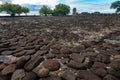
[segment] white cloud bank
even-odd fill
[[[90,12],[90,13],[98,11],[102,13],[112,13],[116,11],[112,9],[110,9],[110,5],[108,4],[82,4],[80,5],[70,5],[71,7],[72,8],[70,9],[77,8],[77,10],[79,13],[82,12]],[[71,11],[72,11],[72,10],[71,10]]]
[[[53,1],[49,0],[13,0],[12,3],[19,4],[32,4],[41,5],[45,5],[54,6],[59,3],[59,0],[51,0]]]
[[[67,3],[72,2],[82,1],[84,0],[66,0],[66,2],[69,2]]]

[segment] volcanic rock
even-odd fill
[[[105,68],[106,66],[106,64],[100,62],[96,62],[91,66],[94,68]]]
[[[8,65],[4,63],[1,63],[0,66],[0,71],[6,67]]]
[[[14,72],[16,69],[16,65],[14,64],[12,64],[7,66],[2,70],[1,74],[4,75],[10,74]]]
[[[35,56],[30,59],[32,60],[30,60],[26,63],[24,67],[26,69],[24,70],[30,71],[41,63],[44,59],[44,58],[38,55]]]
[[[63,79],[68,80],[77,80],[77,75],[76,77],[75,73],[68,71],[66,71],[60,75]]]
[[[86,64],[76,62],[72,60],[66,65],[69,67],[76,69],[86,69]]]
[[[79,63],[82,63],[84,59],[84,56],[79,55],[81,54],[76,54],[74,53],[70,55],[70,58],[75,61]]]
[[[26,72],[24,78],[21,80],[37,80],[38,79],[36,74],[32,72]]]
[[[102,79],[105,80],[119,80],[119,79],[109,74],[107,75]]]
[[[100,78],[94,74],[90,71],[89,71],[82,70],[78,71],[78,77],[82,79],[89,80],[101,80],[101,78]]]
[[[60,63],[56,60],[49,59],[43,62],[43,66],[51,71],[55,71],[59,69],[60,67]]]
[[[70,48],[61,48],[60,51],[61,54],[70,54],[71,53]]]
[[[104,77],[107,73],[107,71],[103,68],[97,68],[95,69],[91,69],[93,73],[101,77]]]
[[[26,55],[32,55],[36,52],[33,48],[33,50],[26,50]]]
[[[4,51],[0,54],[5,55],[10,55],[14,52],[10,51]]]
[[[23,79],[25,76],[26,75],[24,70],[23,69],[19,69],[15,71],[12,76],[11,80],[23,80]]]
[[[40,80],[62,80],[60,77],[51,75],[49,77],[43,78],[38,79]]]
[[[43,68],[42,68],[38,70],[37,75],[40,77],[45,77],[49,75],[49,69]]]

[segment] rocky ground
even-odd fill
[[[35,35],[32,31],[32,33],[28,32],[32,30],[24,27],[15,27],[15,24],[12,25],[9,20],[9,19],[4,20],[6,21],[0,20],[2,21],[1,26],[0,49],[0,56],[3,56],[3,58],[6,56],[11,55],[9,60],[7,61],[1,59],[0,66],[0,80],[120,80],[120,54],[119,56],[120,50],[120,30],[112,30],[110,29],[102,34],[102,36],[98,36],[98,38],[93,38],[93,37],[89,39],[85,38],[81,39],[79,44],[73,46],[67,45],[56,40],[53,40],[46,38],[48,36],[42,36],[41,37],[42,33],[38,35],[39,34]],[[94,33],[95,34],[101,33],[99,32],[101,31]],[[70,32],[69,30],[68,35],[71,35]],[[90,34],[87,35],[86,33],[85,37],[86,37]],[[58,40],[61,37],[59,36]],[[62,38],[65,42],[64,38]],[[74,41],[74,40],[70,38],[70,39]]]

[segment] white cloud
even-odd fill
[[[0,0],[2,2],[0,3],[8,2],[12,2],[12,0]]]
[[[59,3],[59,0],[51,0],[53,1],[49,0],[13,0],[12,3],[19,4],[31,4],[44,5],[48,5],[53,7],[54,6]]]
[[[81,1],[83,0],[66,0],[66,2],[72,2]]]
[[[2,1],[0,1],[0,4],[2,4]]]
[[[73,8],[77,8],[77,10],[79,13],[84,12],[94,12],[98,11],[102,13],[112,13],[116,10],[110,9],[110,5],[108,4],[81,4],[79,5],[70,5],[71,9],[71,12]]]

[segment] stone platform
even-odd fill
[[[4,61],[4,58],[0,63],[0,80],[120,80],[120,32],[118,29],[117,31],[113,31],[97,40],[82,42],[80,45],[73,47],[74,46],[68,47],[54,41],[51,41],[38,36],[33,35],[19,29],[16,29],[14,30],[8,34],[6,34],[6,37],[1,37],[0,42],[0,56],[11,56],[7,62]]]

